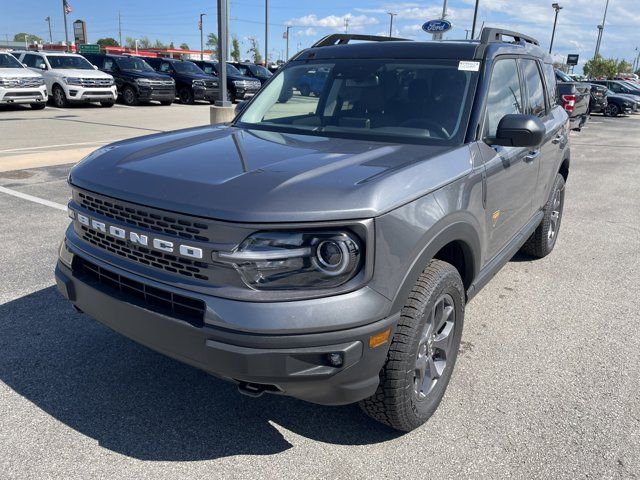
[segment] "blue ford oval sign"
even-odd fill
[[[439,19],[437,20],[432,20],[428,21],[422,25],[422,29],[426,32],[431,34],[440,33],[446,32],[452,28],[452,24],[448,21],[443,19]]]

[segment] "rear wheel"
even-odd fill
[[[521,248],[521,252],[537,258],[542,258],[548,255],[553,249],[557,240],[561,223],[564,203],[565,183],[563,175],[557,174],[549,199],[543,210],[544,215],[540,224],[528,240]]]
[[[44,109],[46,105],[44,102],[42,103],[34,103],[30,104],[30,107],[35,110],[37,110]]]
[[[306,85],[302,85],[299,90],[302,96],[308,96],[311,94],[311,90],[309,86],[305,84]]]
[[[68,106],[68,101],[65,94],[64,90],[58,85],[54,85],[52,89],[52,93],[51,100],[55,107],[60,108],[64,108]]]
[[[180,89],[179,94],[180,102],[184,104],[190,105],[194,104],[194,98],[193,93],[191,89],[186,87],[184,87]]]
[[[135,106],[139,104],[138,96],[135,90],[132,86],[126,86],[122,93],[122,99],[125,105],[131,106]]]
[[[451,264],[438,260],[432,260],[416,282],[402,311],[398,327],[391,343],[386,362],[380,374],[380,383],[374,395],[360,402],[361,408],[372,418],[398,430],[409,431],[418,427],[428,420],[436,410],[445,393],[456,361],[462,334],[465,300],[463,283],[458,272]]]

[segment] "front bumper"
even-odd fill
[[[195,86],[194,88],[193,86],[194,100],[202,100],[213,101],[218,99],[219,95],[219,88],[211,88]]]
[[[0,104],[21,104],[42,103],[46,103],[48,97],[46,87],[44,85],[40,87],[26,88],[6,88],[0,87]]]
[[[206,310],[203,324],[197,325],[160,312],[150,304],[144,304],[125,294],[126,285],[145,285],[148,290],[156,292],[160,288],[172,295],[191,295],[187,292],[137,276],[70,248],[63,242],[61,249],[61,259],[56,266],[56,282],[61,293],[79,309],[116,331],[144,345],[168,356],[238,384],[242,392],[253,394],[266,392],[283,394],[318,404],[335,405],[354,403],[373,394],[379,384],[379,373],[386,359],[389,343],[397,324],[399,313],[352,328],[318,332],[275,333],[271,334],[234,330],[214,325],[217,315],[234,315],[238,317],[255,314],[257,305],[249,302],[233,302],[233,311],[220,304],[228,301],[214,297],[205,298]],[[291,323],[300,323],[305,318],[293,318],[297,302],[261,304],[267,318],[267,312],[277,308],[282,318],[290,319]],[[120,282],[117,288],[112,280],[104,284],[83,274],[82,264],[87,261],[98,266]],[[319,315],[336,315],[335,306],[324,312],[322,299],[317,299],[315,306],[306,305],[304,311]],[[369,338],[390,328],[389,341],[376,348],[369,348]],[[337,354],[342,360],[342,366],[336,367],[330,361],[329,354]],[[345,303],[354,302],[349,296],[345,296]]]
[[[72,85],[70,85],[66,87],[67,89],[67,99],[71,102],[115,102],[118,94],[116,86],[92,88],[88,88]]]
[[[166,87],[162,88],[152,87],[138,87],[139,101],[169,101],[175,100],[176,96],[175,87]]]

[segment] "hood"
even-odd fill
[[[211,80],[212,76],[204,73],[200,74],[201,73],[185,73],[175,72],[173,75],[174,78],[200,79],[205,80]]]
[[[38,73],[27,68],[0,68],[0,77],[6,78],[7,77],[18,77],[23,78],[42,77],[42,75]]]
[[[93,78],[103,79],[106,78],[112,78],[112,76],[106,73],[99,70],[89,69],[51,69],[49,71],[61,76],[68,77]]]
[[[374,217],[391,210],[431,191],[470,171],[471,157],[468,146],[450,147],[385,143],[240,129],[232,126],[207,126],[127,140],[100,148],[73,168],[70,175],[70,182],[78,187],[131,202],[177,212],[215,219],[243,222],[323,221]]]
[[[144,78],[152,80],[171,80],[170,76],[166,74],[153,71],[148,71],[142,72],[134,71],[120,70],[121,74],[131,78]]]

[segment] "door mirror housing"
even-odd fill
[[[38,68],[42,70],[46,70],[47,68],[45,63],[40,63],[38,66]]]
[[[525,114],[507,114],[499,122],[495,138],[486,139],[488,144],[515,147],[537,147],[543,142],[546,131],[544,124],[538,116]]]
[[[93,65],[93,69],[96,70],[98,70],[98,67],[95,65]]]

